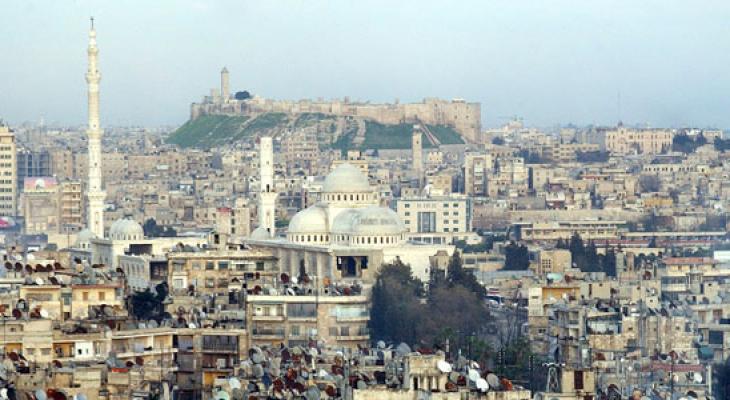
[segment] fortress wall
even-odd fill
[[[244,101],[231,100],[227,102],[216,101],[208,96],[203,103],[192,103],[191,108],[191,119],[195,119],[202,115],[215,114],[231,114],[248,115],[269,112],[276,112],[289,114],[310,113],[319,113],[340,116],[356,116],[371,119],[382,124],[397,124],[405,122],[412,123],[417,119],[427,124],[436,125],[447,125],[452,127],[460,133],[468,142],[478,142],[480,138],[481,122],[481,107],[479,103],[468,103],[461,101],[451,101],[429,98],[420,103],[398,104],[369,104],[347,103],[339,100],[329,101],[312,101],[307,99],[298,101],[284,100],[274,100],[257,97]]]

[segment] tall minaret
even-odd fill
[[[423,157],[422,138],[422,134],[420,125],[416,124],[413,126],[412,143],[412,159],[413,163],[412,167],[414,173],[418,179],[420,188],[423,178]]]
[[[88,86],[88,150],[89,172],[87,192],[88,207],[87,218],[88,228],[99,238],[104,238],[104,227],[103,210],[106,193],[102,189],[101,146],[101,139],[103,132],[100,127],[99,106],[99,84],[101,77],[97,67],[98,48],[96,46],[96,33],[92,16],[89,34],[88,59],[88,70],[86,74],[86,79]]]
[[[226,102],[228,99],[230,94],[229,77],[229,72],[226,67],[224,67],[221,72],[221,97],[223,102]]]
[[[259,217],[259,227],[263,227],[269,234],[272,239],[275,235],[275,213],[277,194],[274,188],[273,142],[271,137],[260,137],[260,172]]]

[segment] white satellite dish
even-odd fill
[[[43,309],[40,309],[39,313],[42,319],[47,319],[49,318],[49,314],[47,310]]]
[[[437,368],[443,373],[450,373],[452,370],[451,364],[444,360],[439,360],[437,363]]]
[[[701,374],[698,372],[694,372],[693,377],[693,379],[694,383],[699,384],[700,384],[703,382],[703,378]]]
[[[47,400],[47,395],[45,391],[46,390],[38,389],[34,391],[34,395],[36,400]]]
[[[74,396],[74,400],[87,400],[87,396],[83,393],[79,393]]]
[[[483,392],[485,392],[489,390],[489,385],[487,381],[485,379],[481,378],[476,381],[476,385],[477,389]]]
[[[216,392],[215,397],[214,395],[215,400],[230,400],[230,396],[226,391],[220,390]]]
[[[496,374],[492,374],[491,373],[487,375],[486,379],[489,384],[491,388],[495,389],[495,390],[499,388],[500,384],[499,379]]]
[[[195,324],[191,322],[191,323],[188,324],[188,328],[192,329],[196,329],[197,328],[196,324]]]
[[[42,278],[38,277],[37,278],[36,277],[34,281],[35,283],[35,284],[40,286],[44,284],[44,282]]]
[[[230,377],[232,378],[229,378],[228,382],[231,389],[240,389],[242,386],[238,378],[234,377]]]
[[[292,296],[296,296],[296,293],[294,289],[292,288],[287,288],[286,291],[287,295]]]
[[[476,382],[477,380],[481,378],[479,372],[475,369],[469,369],[468,373],[468,377],[472,382]]]
[[[0,398],[4,399],[2,400],[7,400],[8,398],[8,394],[7,396],[8,391],[7,388],[1,388],[0,391]]]

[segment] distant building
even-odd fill
[[[16,145],[15,135],[7,126],[0,124],[0,216],[8,216],[12,217],[16,216],[18,212],[17,201],[17,168]]]
[[[28,149],[20,149],[17,153],[17,181],[18,191],[22,191],[26,177],[49,177],[53,175],[51,159],[51,155],[48,150],[32,151]]]

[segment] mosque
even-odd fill
[[[431,263],[430,258],[440,251],[453,255],[454,245],[430,245],[410,243],[406,239],[407,229],[398,215],[389,208],[381,206],[378,194],[360,169],[348,163],[338,165],[325,179],[318,202],[298,213],[291,219],[285,236],[278,237],[271,234],[271,227],[266,228],[262,223],[246,242],[250,247],[269,250],[278,259],[280,270],[296,277],[303,266],[308,275],[331,280],[351,279],[372,282],[380,265],[399,259],[411,266],[414,276],[424,280],[428,279]],[[273,210],[263,209],[265,215],[274,215]],[[262,170],[262,176],[268,172]],[[262,159],[268,158],[262,154]]]

